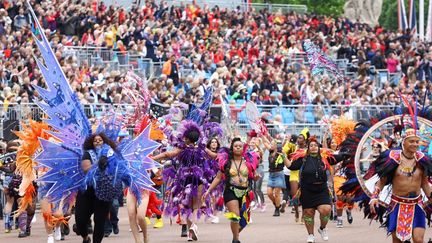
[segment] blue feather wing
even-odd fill
[[[127,141],[127,144],[123,145],[122,152],[123,158],[128,162],[131,176],[132,179],[130,188],[134,194],[135,194],[144,189],[157,192],[153,187],[153,183],[147,170],[157,167],[160,167],[160,164],[148,157],[150,154],[160,146],[160,144],[150,139],[150,131],[151,127],[149,124],[135,139]]]
[[[45,80],[46,88],[35,85],[34,87],[39,94],[41,101],[35,103],[48,115],[47,123],[57,131],[50,133],[60,139],[66,147],[80,150],[84,141],[91,133],[91,127],[78,99],[76,95],[72,90],[63,72],[37,19],[33,11],[30,6],[30,12],[33,18],[33,25],[34,29],[33,34],[34,39],[43,59],[44,65],[39,59],[35,57],[36,62]],[[40,40],[36,35],[40,36]]]
[[[202,124],[206,116],[212,102],[213,94],[213,87],[209,87],[206,91],[203,98],[204,100],[202,105],[198,108],[197,106],[193,105],[191,109],[186,118],[186,120],[191,120],[197,123],[198,124]]]
[[[72,191],[76,191],[83,184],[84,176],[80,167],[81,163],[81,156],[78,152],[66,148],[60,144],[54,143],[50,141],[42,139],[39,139],[42,148],[42,152],[35,157],[39,167],[43,167],[49,170],[37,180],[42,183],[42,186],[46,187],[46,194],[43,196],[53,203],[57,202],[71,194]]]

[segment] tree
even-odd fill
[[[265,2],[276,4],[297,4],[306,5],[308,8],[308,12],[310,13],[314,13],[322,15],[333,16],[339,16],[343,14],[343,8],[345,1],[343,0],[328,0],[324,1],[320,0],[270,0]],[[258,1],[253,1],[258,3],[258,2],[262,3],[265,1],[262,0]]]

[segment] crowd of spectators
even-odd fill
[[[107,66],[90,66],[84,62],[78,65],[76,56],[67,54],[64,49],[70,46],[102,47],[116,51],[122,55],[127,53],[145,56],[162,65],[162,74],[151,78],[147,84],[153,101],[166,104],[177,102],[193,103],[203,95],[205,88],[211,85],[215,87],[215,104],[220,104],[222,100],[250,100],[263,105],[322,104],[327,105],[395,105],[399,104],[398,93],[415,94],[421,102],[429,103],[432,98],[430,90],[432,47],[411,34],[410,30],[395,32],[388,31],[379,26],[375,27],[351,22],[344,18],[335,18],[310,14],[302,15],[277,11],[272,13],[267,10],[244,12],[239,9],[202,8],[192,4],[171,7],[165,2],[145,1],[143,6],[127,9],[116,6],[106,6],[102,0],[97,5],[91,1],[73,0],[52,1],[30,0],[72,87],[77,92],[82,103],[127,103],[128,99],[121,88],[125,78],[124,72],[110,70]],[[38,53],[31,36],[31,23],[24,0],[5,0],[0,2],[0,47],[2,51],[0,61],[0,100],[11,103],[28,103],[37,99],[37,94],[30,84],[43,84],[43,79],[32,56]],[[302,41],[309,38],[333,59],[347,59],[350,63],[345,71],[356,74],[350,79],[338,81],[329,76],[313,77],[308,66],[292,59],[303,52]],[[376,70],[385,69],[394,75],[394,79],[380,82],[375,79]]]

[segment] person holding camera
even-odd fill
[[[275,207],[275,210],[273,216],[280,216],[281,202],[281,191],[286,188],[285,180],[285,176],[283,170],[284,166],[289,163],[286,154],[282,150],[282,143],[276,140],[269,141],[265,136],[261,135],[262,140],[265,148],[269,150],[269,156],[268,160],[269,164],[269,178],[268,182],[267,193],[269,198],[272,202]]]

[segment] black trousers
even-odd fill
[[[104,236],[104,230],[105,220],[107,219],[109,211],[111,206],[111,202],[107,202],[99,200],[95,195],[95,192],[93,188],[89,188],[84,192],[79,192],[77,196],[75,210],[75,217],[77,228],[77,233],[85,238],[86,238],[88,234],[87,227],[89,221],[92,214],[94,214],[93,221],[94,219],[93,243],[101,243]]]

